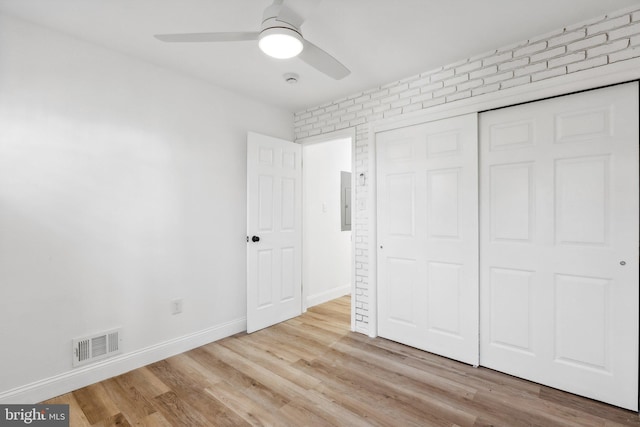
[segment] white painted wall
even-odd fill
[[[107,377],[245,328],[246,302],[245,242],[246,224],[246,132],[250,130],[292,140],[292,113],[236,96],[222,89],[0,14],[0,402],[24,402],[38,400]],[[124,328],[123,356],[101,368],[71,370],[71,338],[119,326]],[[170,300],[184,298],[184,313],[175,316],[170,314]]]
[[[352,143],[350,138],[303,145],[303,285],[306,297],[306,306],[310,307],[350,293],[351,287],[351,231],[341,231],[340,196],[340,171],[350,172],[352,167],[351,158]]]

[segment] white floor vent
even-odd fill
[[[73,367],[77,367],[110,357],[120,353],[121,351],[122,329],[115,329],[88,337],[78,338],[73,340]]]

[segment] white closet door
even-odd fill
[[[377,172],[378,258],[378,334],[383,337],[474,365],[478,365],[478,238],[477,173],[477,115],[473,114],[379,133],[376,138]]]
[[[484,113],[480,115],[481,225],[481,365],[632,410],[638,410],[638,232],[638,84],[631,83]]]

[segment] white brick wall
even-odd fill
[[[434,106],[551,78],[640,56],[640,5],[634,8],[615,12],[482,54],[417,75],[309,109],[295,114],[295,133],[297,139],[305,138],[351,127],[356,129],[356,174],[365,173],[368,177],[369,165],[368,140],[368,123],[381,119],[426,109]],[[369,308],[367,304],[369,294],[368,231],[374,224],[369,223],[367,207],[368,183],[356,186],[355,234],[356,246],[355,260],[356,276],[355,311],[356,325],[357,330],[366,331],[369,320]]]

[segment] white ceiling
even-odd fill
[[[142,59],[162,66],[183,72],[253,98],[291,110],[297,111],[407,77],[481,53],[639,3],[634,0],[285,0],[286,4],[308,18],[302,28],[304,37],[333,55],[353,72],[341,81],[334,81],[297,59],[277,60],[267,57],[258,50],[257,42],[169,44],[154,39],[152,34],[182,32],[259,31],[263,11],[272,0],[0,0],[0,11]],[[282,74],[293,71],[301,76],[297,85],[285,84]]]

